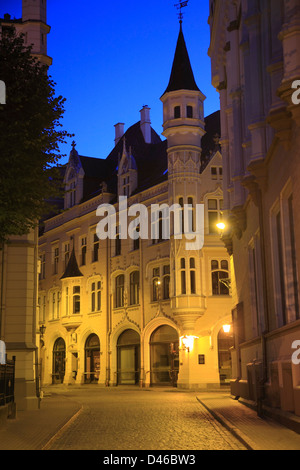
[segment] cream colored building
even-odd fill
[[[136,384],[141,386],[170,385],[192,389],[219,387],[230,380],[229,343],[221,328],[231,320],[230,260],[215,224],[222,219],[223,205],[222,182],[222,159],[218,138],[220,134],[219,112],[205,118],[203,104],[205,97],[196,85],[181,27],[180,30],[169,84],[161,99],[163,106],[163,124],[166,140],[162,140],[151,127],[149,107],[145,106],[140,110],[140,120],[124,132],[124,123],[115,124],[115,146],[105,160],[80,156],[74,144],[65,170],[64,181],[66,191],[63,212],[45,221],[43,232],[39,240],[41,267],[39,287],[39,326],[46,326],[41,344],[42,384],[62,383],[71,384],[95,383],[108,386]],[[122,232],[114,239],[98,240],[97,225],[101,219],[96,214],[97,208],[104,203],[112,204],[120,216],[118,196],[127,196],[129,208],[138,203],[146,206],[148,222],[151,227],[150,209],[152,204],[190,204],[193,212],[199,203],[205,206],[205,237],[203,249],[186,249],[186,239],[176,240],[172,231],[170,239],[142,239],[122,238]]]
[[[15,399],[17,410],[36,409],[39,405],[38,398],[39,392],[38,371],[37,367],[38,361],[37,330],[38,326],[36,317],[38,294],[38,267],[39,263],[38,250],[38,229],[22,237],[11,237],[9,241],[0,252],[0,290],[1,294],[0,339],[5,342],[8,359],[16,358],[15,388]],[[25,34],[25,45],[33,44],[33,53],[41,62],[50,65],[52,60],[47,56],[47,35],[50,29],[46,22],[46,0],[22,0],[22,19],[12,20],[9,14],[0,20],[0,36],[4,29],[13,26],[17,32]]]
[[[236,288],[233,315],[235,341],[232,388],[232,394],[263,404],[300,415],[300,366],[296,357],[292,360],[296,347],[295,341],[300,341],[299,284],[300,256],[300,222],[298,208],[300,201],[300,135],[299,128],[300,106],[293,97],[296,81],[300,79],[300,8],[298,0],[246,1],[210,1],[210,13],[211,41],[209,52],[212,62],[212,82],[220,93],[221,107],[221,140],[224,175],[224,200],[225,216],[228,220],[228,230],[223,239],[233,257],[236,279]]]

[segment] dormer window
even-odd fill
[[[69,208],[73,207],[76,203],[76,172],[73,170],[72,169],[69,175],[66,189],[67,191],[66,197],[67,199],[67,207]]]

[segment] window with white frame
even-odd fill
[[[53,248],[53,274],[58,274],[59,264],[59,247],[57,246]]]
[[[80,306],[81,308],[80,301],[80,286],[73,286],[73,314],[79,314],[80,312]]]
[[[187,293],[186,286],[186,262],[185,258],[181,258],[180,261],[180,272],[181,290],[181,294],[184,295]]]
[[[50,320],[58,320],[60,315],[60,291],[56,290],[54,290],[50,292],[50,299],[49,297],[50,305]]]
[[[81,266],[85,266],[86,264],[87,245],[87,237],[82,237],[81,240],[80,252],[81,260]]]
[[[70,243],[68,242],[64,244],[64,268],[66,269],[67,266],[70,258]]]
[[[212,295],[229,295],[230,293],[229,287],[230,283],[229,274],[229,266],[227,260],[211,260],[211,268],[212,290]]]
[[[125,280],[125,276],[122,274],[115,278],[115,308],[119,308],[124,307],[124,300]]]
[[[101,310],[101,282],[100,280],[96,280],[91,283],[91,312],[97,312]]]
[[[135,305],[139,304],[139,291],[140,275],[139,271],[133,271],[130,275],[130,305]]]
[[[218,223],[222,222],[223,218],[223,199],[219,198],[209,198],[207,203],[208,223],[209,233],[212,234],[218,234],[219,230],[217,226]]]
[[[157,302],[159,299],[160,280],[160,269],[159,267],[155,267],[152,271],[152,278],[151,282],[152,288],[152,300],[153,302]]]
[[[190,267],[189,265],[190,271],[190,293],[192,294],[196,294],[196,271],[195,258],[190,258],[189,263],[190,261]]]
[[[96,233],[94,233],[93,236],[93,245],[92,258],[92,262],[97,262],[99,259],[99,239]]]
[[[163,266],[163,299],[166,300],[170,298],[170,265],[167,265]]]
[[[39,280],[43,280],[45,279],[46,269],[46,254],[44,253],[43,252],[40,256],[40,267]]]

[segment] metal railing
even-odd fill
[[[11,360],[6,360],[6,364],[2,365],[0,363],[0,406],[3,406],[9,403],[14,403],[14,396],[15,374],[15,357]]]

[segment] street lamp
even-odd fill
[[[194,344],[194,340],[199,338],[197,336],[187,335],[184,336],[180,338],[181,342],[182,349],[187,351],[189,353],[193,348]]]
[[[41,341],[42,340],[45,333],[46,327],[45,325],[41,325],[39,329],[40,337]]]
[[[226,227],[226,225],[222,222],[218,222],[220,223],[216,224],[217,228],[221,231],[224,231]]]
[[[231,329],[231,325],[229,324],[225,324],[224,326],[223,324],[223,329],[224,333],[228,334],[229,332],[230,334]]]

